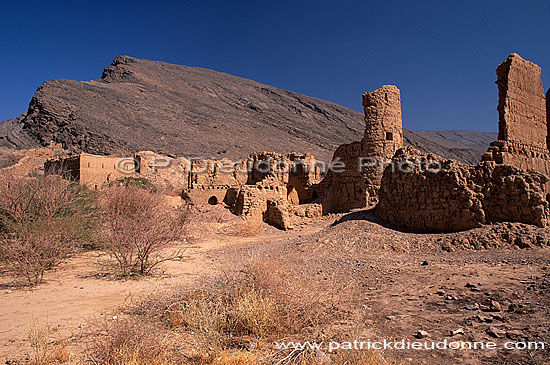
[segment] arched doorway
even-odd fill
[[[215,196],[211,196],[208,200],[208,204],[213,205],[217,205],[218,203],[218,198]]]

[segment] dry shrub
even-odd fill
[[[41,282],[45,271],[59,264],[78,246],[93,239],[95,228],[95,195],[85,188],[52,175],[29,178],[3,173],[0,177],[0,259],[11,273],[18,277],[24,277],[29,285],[35,285]]]
[[[175,363],[172,359],[172,355],[167,349],[165,338],[157,329],[150,325],[145,321],[138,321],[127,319],[120,319],[105,324],[104,330],[98,335],[93,337],[93,342],[88,346],[87,351],[88,362],[92,364],[142,365],[163,365]]]
[[[169,245],[184,238],[188,222],[189,210],[187,206],[172,208],[165,206],[163,195],[146,190],[134,185],[122,186],[116,185],[105,188],[100,200],[103,213],[103,248],[107,250],[117,262],[122,275],[131,275],[136,274],[145,275],[149,274],[161,263],[181,256],[182,252],[178,251],[168,255],[163,252]]]
[[[146,308],[148,312],[160,314],[163,319],[167,321],[172,328],[179,328],[193,331],[210,337],[212,343],[216,343],[224,335],[237,336],[248,335],[263,336],[274,330],[276,321],[275,314],[275,304],[260,291],[252,287],[238,286],[232,286],[224,288],[191,290],[173,293],[168,297],[162,298],[155,306]]]
[[[265,261],[254,259],[245,269],[247,280],[251,281],[255,287],[262,291],[266,297],[271,299],[276,304],[278,323],[281,332],[286,334],[299,333],[309,329],[314,330],[324,323],[336,320],[343,317],[336,298],[344,292],[333,288],[331,290],[326,288],[322,290],[309,280],[307,275],[297,271],[289,265],[277,260]]]
[[[30,364],[36,365],[60,364],[69,362],[71,358],[71,354],[67,347],[62,343],[56,343],[51,340],[51,327],[47,324],[42,325],[35,322],[33,322],[28,333],[27,339],[32,349]]]

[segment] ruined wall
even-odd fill
[[[226,159],[220,160],[197,160],[191,161],[188,182],[188,187],[183,191],[183,196],[190,199],[195,203],[200,204],[219,204],[223,202],[229,205],[234,205],[236,201],[238,191],[242,185],[247,184],[248,176],[246,161],[238,161],[236,162]]]
[[[269,224],[281,229],[286,230],[292,229],[294,228],[291,222],[289,211],[289,205],[285,198],[278,198],[274,199],[267,199],[267,209],[264,215],[264,221]]]
[[[280,184],[278,180],[272,177],[263,180],[253,185],[245,185],[241,186],[237,196],[236,202],[233,210],[235,214],[243,216],[243,217],[258,220],[263,220],[263,215],[267,210],[267,200],[272,199],[287,199],[287,190],[285,186]]]
[[[509,56],[497,69],[497,82],[499,94],[499,100],[497,109],[499,114],[499,129],[498,140],[492,143],[487,152],[482,156],[482,161],[493,161],[499,164],[508,164],[526,170],[532,169],[550,177],[550,159],[547,118],[544,93],[541,78],[541,68],[533,63],[522,59],[519,55],[514,53]]]
[[[132,162],[132,158],[125,158],[105,156],[100,156],[83,153],[79,155],[80,159],[80,182],[94,188],[100,188],[103,184],[113,182],[121,178],[134,176],[135,166]]]
[[[132,158],[126,158],[94,155],[85,153],[48,160],[44,164],[45,170],[51,170],[51,173],[60,174],[68,174],[69,178],[76,181],[80,181],[80,183],[96,189],[107,183],[113,182],[121,178],[135,175],[135,165]]]
[[[155,153],[151,151],[140,151],[133,155],[136,163],[137,174],[145,178],[158,187],[180,193],[182,191],[188,189],[190,161],[182,157],[175,158]]]
[[[545,102],[544,92],[541,79],[541,68],[537,65],[522,58],[514,52],[496,69],[499,94],[498,109],[499,117],[499,140],[510,141],[528,144],[538,147],[546,147],[546,136],[547,132]]]
[[[545,198],[544,187],[548,179],[543,175],[533,171],[523,171],[512,166],[495,164],[494,162],[483,162],[474,166],[462,164],[453,160],[438,159],[433,156],[411,153],[409,149],[404,149],[397,152],[393,164],[385,169],[379,194],[379,201],[375,211],[377,217],[390,224],[409,230],[421,232],[452,232],[478,227],[482,224],[500,221],[520,222],[545,227],[548,223],[548,203]],[[396,168],[397,164],[404,160],[413,161],[404,168]],[[429,165],[419,163],[419,155],[425,161],[432,161]]]
[[[346,167],[341,171],[334,169],[330,171],[322,184],[325,188],[323,203],[324,213],[347,211],[367,206],[371,202],[376,201],[385,163],[392,158],[396,150],[403,146],[403,139],[400,98],[400,91],[395,85],[385,85],[378,89],[363,94],[363,101],[365,124],[364,138],[359,142],[339,146],[334,154],[333,161],[342,161]]]
[[[288,193],[288,201],[292,204],[301,204],[305,202],[309,202],[317,198],[315,187],[321,180],[320,174],[321,172],[316,160],[311,154],[306,154],[292,153],[284,154],[269,152],[259,152],[261,153],[251,154],[247,162],[249,168],[249,172],[247,184],[251,185],[270,177],[274,178],[282,185],[286,186]]]
[[[354,143],[342,145],[338,147],[334,154],[333,161],[340,161],[345,167],[340,172],[340,168],[331,169],[327,175],[323,182],[324,190],[323,208],[325,213],[338,212],[344,212],[352,209],[364,207],[368,205],[370,195],[367,187],[370,182],[367,176],[362,170],[360,164],[360,159],[363,155],[363,151],[361,142],[354,142]]]
[[[65,176],[68,180],[79,181],[80,179],[80,156],[76,155],[75,156],[61,157],[53,159],[50,159],[44,162],[44,170],[46,174],[52,174],[61,175]]]

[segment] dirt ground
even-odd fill
[[[388,358],[415,364],[455,363],[544,364],[550,356],[550,269],[550,251],[545,244],[521,250],[517,245],[501,242],[493,229],[457,234],[425,235],[395,231],[376,222],[368,212],[332,216],[318,223],[287,232],[282,232],[266,226],[257,233],[247,236],[212,233],[193,240],[184,260],[167,262],[162,273],[145,279],[114,280],[105,266],[107,257],[96,250],[75,255],[60,267],[46,275],[45,282],[32,290],[8,287],[9,278],[2,278],[0,297],[0,359],[5,360],[24,360],[30,349],[26,339],[29,329],[34,325],[47,322],[52,328],[56,338],[74,339],[95,319],[114,315],[117,309],[149,293],[175,286],[192,286],[194,281],[225,270],[236,270],[251,257],[280,261],[312,282],[312,289],[322,292],[324,287],[341,285],[342,298],[346,298],[345,315],[332,323],[341,337],[351,341],[382,340],[394,341],[403,339],[425,341],[493,341],[500,346],[508,341],[546,342],[546,349],[528,350],[385,350],[384,355]],[[449,242],[472,241],[472,237],[489,242],[490,249],[449,249]]]

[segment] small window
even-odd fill
[[[391,132],[386,132],[386,140],[390,141],[393,140],[393,133]]]
[[[211,196],[208,200],[208,204],[212,205],[216,205],[218,204],[218,200],[216,196]]]

